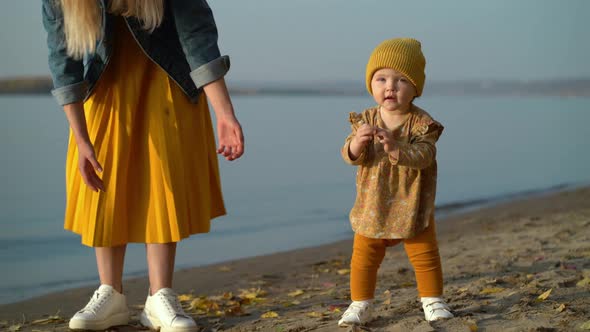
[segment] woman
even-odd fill
[[[225,214],[221,191],[216,152],[231,160],[240,158],[244,145],[241,127],[237,119],[223,78],[229,68],[229,57],[220,55],[217,43],[217,29],[210,9],[205,0],[43,0],[43,20],[47,33],[49,64],[54,84],[53,95],[65,111],[71,130],[66,166],[66,202],[65,228],[81,235],[83,244],[94,247],[101,284],[85,307],[73,316],[69,324],[71,329],[101,330],[129,323],[129,314],[122,286],[124,256],[127,243],[146,243],[150,289],[140,321],[147,327],[164,331],[196,331],[197,327],[193,319],[184,313],[172,288],[176,242],[193,234],[209,232],[211,218]],[[218,146],[217,150],[206,99],[213,107],[217,121]]]

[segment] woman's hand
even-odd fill
[[[99,190],[106,191],[103,182],[96,173],[95,171],[102,172],[102,168],[96,158],[94,148],[89,137],[84,110],[82,101],[65,105],[64,106],[64,111],[68,120],[78,148],[79,158],[78,167],[82,178],[86,185],[96,192]]]
[[[232,111],[231,113],[225,113],[217,118],[218,147],[217,152],[225,157],[229,161],[237,159],[244,153],[244,139],[241,126]]]
[[[104,192],[105,190],[104,184],[101,178],[99,178],[96,172],[102,172],[103,170],[96,158],[93,146],[90,142],[85,142],[78,144],[78,148],[79,156],[78,165],[81,176],[86,185],[96,192],[100,190]]]
[[[203,87],[206,95],[211,103],[216,116],[217,122],[218,145],[217,153],[221,154],[228,160],[234,160],[242,156],[244,149],[244,139],[242,129],[240,124],[235,116],[233,107],[224,79],[222,78],[208,84]]]

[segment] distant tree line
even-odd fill
[[[523,96],[530,95],[553,96],[590,96],[590,79],[564,79],[556,80],[515,81],[505,80],[472,80],[448,82],[427,82],[425,89],[425,95],[474,95]],[[255,82],[245,82],[230,84],[230,93],[240,95],[368,95],[362,82],[340,81],[338,82],[317,82],[295,83],[290,84],[271,82],[267,83]],[[50,77],[43,76],[25,77],[0,79],[0,94],[48,94],[52,88],[52,81]]]
[[[0,79],[0,94],[48,94],[52,88],[53,84],[51,78],[43,76],[45,77],[24,77],[14,78]]]

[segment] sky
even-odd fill
[[[491,1],[453,0],[449,1],[339,0],[258,0],[254,1],[234,0],[209,0],[219,28],[219,42],[222,53],[231,55],[232,68],[227,77],[229,81],[259,82],[304,82],[363,81],[366,62],[372,49],[384,39],[399,37],[412,37],[420,40],[427,60],[426,80],[445,81],[475,79],[539,80],[561,78],[590,78],[590,18],[590,0],[551,1],[547,0]],[[0,4],[0,77],[48,74],[45,35],[41,22],[40,0],[3,0]]]

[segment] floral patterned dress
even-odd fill
[[[427,227],[434,218],[434,213],[437,175],[436,148],[435,144],[443,131],[444,127],[423,110],[412,104],[410,114],[403,124],[392,130],[396,142],[393,153],[385,153],[382,144],[375,140],[367,146],[357,159],[351,160],[348,152],[350,143],[360,125],[365,124],[386,128],[380,116],[378,107],[370,108],[359,114],[352,112],[349,118],[353,132],[347,137],[341,152],[344,160],[349,164],[358,166],[356,181],[357,196],[350,214],[350,221],[354,232],[370,238],[397,239],[405,239],[414,237]]]

